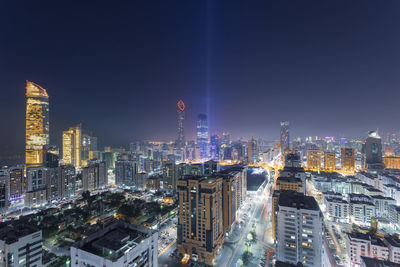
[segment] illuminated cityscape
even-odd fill
[[[211,267],[400,267],[400,128],[398,120],[400,41],[400,2],[393,0],[383,2],[361,1],[225,1],[215,0],[193,1],[68,1],[21,1],[4,1],[1,7],[0,75],[2,82],[0,148],[0,267]]]

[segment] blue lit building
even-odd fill
[[[199,114],[197,117],[197,144],[199,148],[200,154],[200,160],[205,160],[209,158],[209,142],[208,144],[209,139],[208,126],[207,115],[203,114]]]

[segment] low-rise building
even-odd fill
[[[381,217],[389,219],[389,206],[391,205],[395,205],[396,203],[394,199],[392,198],[386,197],[379,195],[374,195],[376,196],[371,196],[371,200],[372,200],[375,206],[375,213],[377,217]]]
[[[349,202],[343,199],[331,198],[326,198],[325,202],[326,210],[327,211],[329,216],[332,220],[337,222],[348,223],[350,220],[349,212],[350,208]]]
[[[10,266],[14,267],[31,266],[42,266],[42,231],[30,225],[17,223],[15,224],[10,224],[0,229],[0,257],[1,259],[0,266]]]
[[[159,177],[150,177],[145,180],[145,188],[148,190],[153,190],[155,191],[160,190],[160,186],[161,178]]]
[[[361,194],[348,194],[349,198],[350,210],[350,219],[352,222],[367,225],[365,224],[370,224],[372,218],[376,216],[375,211],[375,206],[373,202],[369,196]]]
[[[71,262],[71,266],[76,267],[86,267],[90,266],[113,267],[138,266],[145,266],[154,267],[158,266],[158,232],[141,226],[129,224],[125,222],[117,221],[90,235],[86,238],[74,244],[70,250]]]
[[[389,258],[388,258],[390,262],[399,263],[400,265],[400,237],[397,235],[388,235],[384,237],[384,242],[389,249]]]
[[[380,260],[388,260],[389,256],[389,249],[382,240],[378,237],[374,235],[361,233],[360,231],[355,233],[348,233],[346,236],[346,250],[349,257],[350,263],[352,265],[356,265],[356,264],[360,265],[362,261],[361,258],[362,257],[376,258]]]

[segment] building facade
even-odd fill
[[[290,150],[290,146],[289,129],[289,123],[288,121],[284,121],[280,123],[281,128],[280,129],[280,138],[281,150],[281,154],[284,155],[285,153],[283,152]]]
[[[278,202],[277,222],[277,238],[276,259],[287,263],[294,264],[300,263],[304,266],[322,266],[322,259],[323,237],[324,230],[323,223],[323,216],[315,199],[309,196],[305,196],[304,194],[291,191],[281,192]]]
[[[106,267],[124,267],[129,266],[146,267],[158,267],[158,232],[147,228],[123,222],[115,222],[94,233],[83,240],[76,243],[70,248],[71,266],[76,267],[93,267],[97,266]]]
[[[307,150],[306,154],[307,158],[307,168],[313,170],[319,170],[321,169],[322,155],[322,151],[320,150],[316,150]]]
[[[71,127],[67,130],[63,131],[63,135],[62,139],[63,147],[62,151],[63,153],[63,164],[66,165],[71,165],[71,164],[75,166],[75,168],[81,168],[82,146],[82,131],[80,123],[79,125]]]
[[[225,233],[223,227],[223,200],[222,196],[223,186],[223,178],[187,177],[187,178],[178,180],[178,195],[179,207],[178,216],[177,239],[177,248],[179,253],[191,257],[197,257],[199,261],[211,265],[216,264],[216,257],[224,241]]]
[[[44,162],[45,147],[49,145],[50,138],[49,133],[49,98],[45,89],[38,85],[30,81],[26,81],[26,127],[25,150],[25,163],[27,167],[35,167],[42,166]]]
[[[327,171],[335,171],[336,169],[336,156],[334,152],[325,152],[324,155],[324,169]]]
[[[1,259],[0,266],[5,267],[11,266],[15,267],[30,266],[42,266],[42,231],[30,225],[16,223],[18,224],[11,225],[11,224],[0,229],[0,255]]]
[[[107,185],[108,181],[106,164],[107,163],[98,161],[96,162],[89,163],[89,165],[83,168],[82,173],[82,186],[84,191],[89,191],[98,189]]]
[[[353,148],[341,148],[341,160],[342,170],[348,172],[354,172],[355,168],[355,149]]]
[[[209,139],[208,124],[207,115],[203,114],[199,114],[197,117],[197,144],[199,148],[200,154],[200,160],[203,161],[208,159],[209,157]]]

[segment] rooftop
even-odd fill
[[[400,237],[392,235],[388,235],[383,238],[387,241],[387,244],[388,242],[391,246],[395,247],[400,248]]]
[[[39,231],[40,230],[30,225],[24,224],[19,224],[11,225],[13,224],[8,224],[0,229],[0,240],[4,240],[6,244],[11,244],[16,242],[21,238]]]
[[[101,257],[114,261],[123,256],[126,251],[134,248],[143,240],[154,234],[153,230],[127,223],[117,221],[98,231],[92,234],[85,239],[74,244],[75,247]]]
[[[370,267],[400,267],[400,264],[387,261],[383,261],[375,258],[371,258],[363,256],[361,256],[362,261],[365,263],[365,266]]]
[[[362,240],[371,241],[371,245],[372,244],[376,246],[386,247],[386,246],[382,240],[378,237],[374,235],[372,235],[368,233],[356,232],[346,234],[351,238],[349,239],[358,239]]]
[[[277,178],[277,182],[285,182],[296,183],[300,183],[302,182],[300,178],[294,177],[283,177],[281,176]]]
[[[293,191],[282,191],[280,195],[278,202],[278,205],[281,206],[290,207],[300,209],[304,209],[320,211],[319,206],[314,198],[315,197],[307,196],[303,195],[305,194],[295,192]]]

